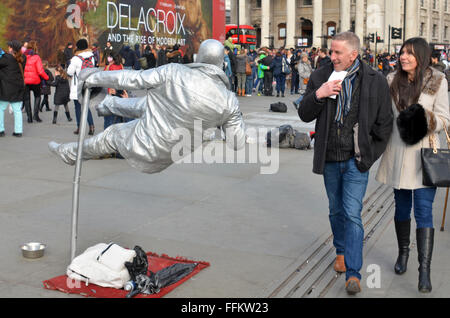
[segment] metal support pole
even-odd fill
[[[237,45],[240,45],[240,14],[240,0],[237,0]]]
[[[82,155],[84,138],[87,128],[87,117],[89,108],[90,96],[90,89],[85,89],[82,107],[80,122],[80,126],[78,142],[77,156],[75,168],[74,178],[72,209],[72,219],[71,242],[71,260],[75,259],[77,243],[78,221],[79,199],[79,190],[81,173],[82,159]]]
[[[375,36],[375,58],[377,58],[377,50],[378,36],[376,31]]]
[[[391,51],[390,46],[391,40],[390,42],[391,38],[391,26],[389,25],[388,41],[388,53],[389,55]]]
[[[449,193],[449,188],[447,187],[445,199],[445,203],[444,206],[442,222],[441,226],[440,231],[444,231],[444,229],[446,213],[447,206]]]

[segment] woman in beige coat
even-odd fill
[[[432,213],[432,207],[436,191],[435,187],[425,187],[422,182],[421,147],[430,148],[429,136],[435,135],[438,143],[437,134],[450,122],[449,105],[447,89],[448,85],[444,74],[430,67],[430,60],[431,52],[427,42],[421,38],[411,38],[404,43],[401,49],[398,69],[387,76],[393,102],[392,104],[395,122],[392,136],[382,157],[376,178],[379,182],[390,185],[394,188],[395,204],[395,227],[399,250],[399,254],[395,266],[396,274],[402,274],[406,271],[409,253],[411,210],[414,202],[414,214],[417,226],[416,233],[419,265],[419,282],[418,287],[420,292],[430,292],[432,288],[430,278],[430,266],[433,247],[434,233]]]

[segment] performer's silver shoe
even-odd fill
[[[75,165],[76,161],[70,158],[67,152],[63,151],[61,148],[62,145],[57,143],[53,141],[52,141],[48,143],[49,150],[63,160],[66,164],[71,165]]]

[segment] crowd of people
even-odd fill
[[[50,70],[48,61],[42,59],[39,53],[38,44],[35,40],[22,42],[14,40],[7,43],[8,47],[7,53],[0,48],[0,82],[1,88],[0,103],[0,137],[5,135],[4,126],[4,112],[10,104],[14,115],[15,126],[13,136],[19,137],[23,136],[23,125],[22,112],[26,113],[27,123],[42,122],[39,113],[44,110],[51,111],[49,99],[51,92],[51,87],[55,87],[53,115],[52,123],[57,124],[59,106],[64,106],[67,120],[72,121],[68,104],[73,101],[77,126],[73,134],[79,134],[81,110],[80,96],[77,87],[77,77],[84,67],[101,67],[105,70],[114,70],[129,69],[133,70],[150,69],[170,63],[189,63],[193,62],[193,57],[185,55],[178,45],[171,46],[143,45],[136,44],[133,48],[126,43],[115,49],[109,40],[102,50],[96,42],[90,46],[86,39],[80,39],[76,44],[70,43],[58,49],[57,60],[53,74]],[[113,124],[119,122],[125,122],[130,119],[114,116],[105,116],[104,129]],[[130,96],[129,92],[109,89],[108,94],[125,98]],[[92,113],[88,111],[89,135],[94,135],[95,129]],[[31,95],[33,95],[33,108]]]
[[[67,118],[70,122],[69,102],[73,100],[77,126],[79,125],[81,106],[76,88],[76,76],[81,70],[85,59],[91,60],[93,67],[102,67],[106,70],[131,69],[137,70],[154,68],[170,63],[190,63],[195,61],[195,56],[185,56],[179,46],[135,45],[124,44],[117,48],[109,41],[102,49],[95,43],[90,46],[86,40],[82,39],[75,44],[69,42],[66,47],[59,47],[57,66],[53,74],[49,69],[49,62],[40,59],[37,41],[24,42],[12,41],[8,43],[8,52],[2,54],[4,63],[13,61],[5,55],[15,55],[17,66],[3,67],[2,72],[7,73],[17,80],[15,84],[8,82],[1,85],[8,85],[8,91],[12,90],[11,85],[15,85],[16,92],[14,98],[7,96],[0,100],[12,102],[11,107],[15,115],[16,127],[13,136],[21,136],[23,131],[16,105],[22,101],[20,109],[26,113],[28,123],[41,122],[39,114],[44,109],[51,112],[49,98],[51,94],[51,87],[55,87],[53,118],[52,122],[56,124],[59,106],[64,105]],[[311,73],[325,65],[331,63],[329,50],[325,48],[275,49],[266,47],[258,48],[234,45],[230,39],[225,42],[223,69],[229,80],[232,90],[239,96],[263,95],[268,96],[285,97],[287,92],[300,95],[294,104],[297,108],[304,95]],[[395,53],[391,54],[384,53],[374,56],[370,49],[362,49],[361,60],[386,76],[397,68],[399,55]],[[434,51],[431,58],[431,65],[450,77],[450,64],[445,51]],[[104,129],[113,123],[127,121],[127,118],[107,117],[104,124]],[[89,134],[93,135],[95,130],[92,114],[88,112]],[[128,98],[127,92],[109,90],[109,94]],[[0,135],[4,134],[3,120],[1,120]],[[21,88],[20,78],[24,79],[25,87]],[[34,98],[33,108],[31,101],[31,94]],[[79,127],[74,132],[79,134]],[[4,119],[2,111],[0,119]]]
[[[239,96],[251,96],[254,94],[268,96],[285,97],[288,90],[291,95],[304,93],[311,73],[316,69],[330,62],[327,48],[321,48],[289,49],[282,48],[278,49],[263,47],[257,49],[253,47],[247,48],[231,44],[229,40],[225,45],[224,70],[229,79],[232,89]]]

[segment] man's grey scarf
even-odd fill
[[[342,88],[339,94],[338,99],[335,120],[339,125],[343,126],[344,117],[348,114],[350,110],[352,93],[353,85],[354,80],[357,74],[356,74],[360,67],[360,63],[358,57],[353,64],[346,71],[348,72],[342,83]]]

